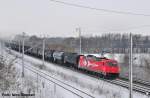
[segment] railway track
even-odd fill
[[[133,82],[139,84],[143,85],[143,84],[149,87],[150,89],[150,82],[139,79],[135,78],[133,78]],[[128,81],[130,80],[124,77],[119,77],[120,80]]]
[[[142,79],[134,79],[133,81],[137,83],[139,83],[142,84],[140,83],[144,84],[150,88],[150,82],[141,80]]]
[[[139,83],[133,83],[133,90],[147,95],[150,95],[150,87],[147,86],[147,84]],[[104,80],[114,84],[119,85],[126,88],[129,88],[129,83],[130,82],[119,79],[115,79],[117,80],[110,80],[112,81],[108,80]],[[142,84],[142,85],[141,86],[141,84]]]
[[[120,78],[119,78],[115,80],[111,80],[100,78],[98,77],[100,76],[98,76],[94,74],[94,75],[89,72],[86,72],[82,70],[82,71],[75,68],[65,66],[61,66],[62,67],[64,67],[73,71],[74,71],[86,74],[86,75],[91,76],[95,78],[103,80],[110,83],[124,87],[128,89],[129,88],[129,84],[128,79]],[[134,78],[133,86],[133,90],[137,92],[144,93],[142,94],[150,95],[150,83],[146,81],[140,80],[135,80]],[[54,64],[58,66],[59,66],[61,65],[53,63]],[[35,58],[37,59],[38,58],[34,57]],[[46,62],[48,62],[47,60]],[[50,61],[49,63],[51,63]]]
[[[40,69],[36,69],[36,68],[32,66],[32,69],[31,66],[26,66],[25,64],[25,68],[28,70],[38,74],[39,75],[45,79],[52,82],[66,90],[74,94],[75,95],[76,95],[81,98],[84,98],[86,95],[86,98],[96,98],[94,96],[90,95],[90,94],[85,92],[70,85],[61,81],[61,80],[56,79],[55,77],[51,76],[48,74],[39,70]],[[22,63],[17,63],[20,64]]]

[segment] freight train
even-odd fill
[[[45,60],[49,61],[53,63],[61,64],[63,66],[68,65],[75,68],[84,70],[90,72],[96,73],[99,74],[105,78],[111,78],[115,79],[119,77],[120,69],[120,68],[117,61],[112,59],[109,59],[105,57],[99,57],[93,54],[82,54],[66,52],[62,51],[52,50],[46,49],[44,55]],[[42,58],[42,49],[38,48],[30,49],[32,47],[28,46],[24,46],[25,51],[28,50],[25,54],[36,57],[41,58]],[[10,43],[6,43],[7,48],[9,46],[12,50],[19,51],[19,45],[17,44]],[[20,51],[22,48],[22,46],[20,46]]]

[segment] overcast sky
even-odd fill
[[[0,0],[0,35],[3,36],[14,34],[18,34],[24,32],[31,35],[34,34],[40,36],[44,34],[50,36],[78,36],[75,29],[78,27],[81,27],[82,33],[84,35],[99,35],[103,33],[113,32],[116,33],[122,33],[126,32],[141,33],[148,34],[150,31],[150,16],[149,17],[144,16],[132,15],[118,14],[106,12],[101,11],[75,7],[61,4],[47,0]],[[141,14],[150,14],[150,0],[58,0],[70,3],[71,3],[98,8],[103,9],[107,9],[126,12],[131,12]]]

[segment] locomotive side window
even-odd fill
[[[108,62],[106,63],[110,66],[117,66],[117,63],[115,62]]]

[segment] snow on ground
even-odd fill
[[[42,70],[40,71],[45,72],[54,77],[70,85],[83,91],[88,93],[96,98],[128,98],[129,94],[129,93],[128,89],[112,84],[109,83],[99,79],[93,78],[84,74],[78,73],[73,71],[69,69],[64,68],[51,63],[45,62],[45,68]],[[35,98],[79,98],[79,97],[69,92],[53,83],[48,82],[47,80],[29,71],[25,70],[25,77],[27,77],[29,81],[31,81],[37,97]],[[25,65],[30,66],[35,66],[38,68],[42,63],[42,61],[33,57],[25,56]],[[134,98],[149,98],[148,96],[140,94],[141,93],[134,92]],[[19,56],[22,55],[16,52],[12,51],[13,55],[14,54]],[[18,58],[18,62],[21,62],[20,58],[19,60]],[[21,66],[18,64],[16,64],[16,66]],[[86,98],[85,96],[84,98]]]

